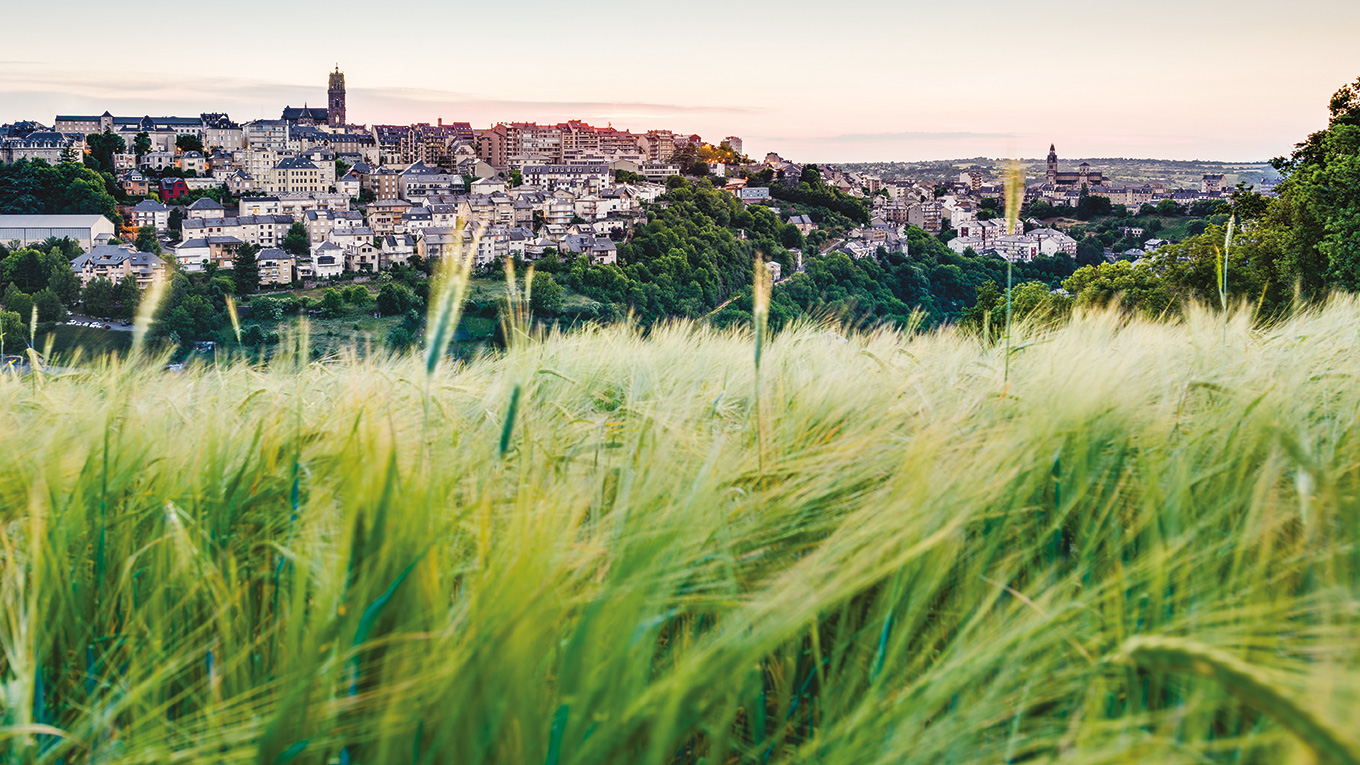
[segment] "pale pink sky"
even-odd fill
[[[382,3],[307,0],[273,6],[187,3],[110,6],[93,0],[70,0],[55,16],[48,7],[28,2],[6,10],[7,48],[0,52],[0,123],[26,118],[50,123],[56,113],[179,114],[226,111],[238,120],[277,116],[284,105],[325,105],[325,76],[337,62],[346,74],[351,122],[469,121],[479,127],[503,120],[559,121],[574,118],[636,130],[667,128],[716,140],[733,133],[744,138],[749,155],[772,151],[806,161],[908,160],[982,156],[1042,156],[1054,141],[1064,157],[1111,156],[1256,160],[1285,153],[1308,133],[1325,125],[1327,99],[1337,88],[1360,77],[1360,3],[1353,0],[1146,0],[1134,3],[1064,0],[929,2],[766,0],[648,4],[607,0],[432,5],[401,0]]]

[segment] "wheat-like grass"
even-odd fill
[[[1139,636],[1130,639],[1122,646],[1117,657],[1149,670],[1204,677],[1213,681],[1250,706],[1277,720],[1316,754],[1320,761],[1337,765],[1360,765],[1360,749],[1317,715],[1284,692],[1268,677],[1258,669],[1230,654],[1191,640],[1154,636]]]
[[[1017,160],[1007,163],[1005,174],[1005,211],[1008,235],[1015,235],[1020,228],[1019,220],[1024,199],[1024,177],[1023,168]],[[1011,347],[1011,326],[1013,318],[1013,258],[1007,257],[1006,316],[1005,371],[1004,378],[1009,382]]]
[[[460,237],[453,253],[440,257],[430,292],[429,314],[427,319],[425,364],[427,380],[437,374],[458,326],[474,259],[484,230],[479,226],[475,231],[470,245]],[[460,232],[463,228],[463,222],[460,218],[454,228]]]
[[[805,322],[760,336],[757,368],[751,331],[677,322],[643,332],[626,325],[542,337],[450,366],[424,353],[311,360],[304,330],[263,363],[239,358],[169,374],[136,359],[48,360],[68,374],[0,377],[0,760],[20,762],[597,763],[1283,762],[1347,745],[1360,724],[1360,568],[1356,497],[1360,492],[1360,302],[1341,297],[1264,329],[1248,314],[1193,308],[1173,324],[1092,311],[1059,326],[1015,322],[1011,375],[989,345],[956,331],[863,333]],[[1239,659],[1294,711],[1241,692],[1229,661],[1203,679],[1166,671],[1139,635],[1175,635]],[[453,284],[432,296],[432,319],[453,323]],[[1092,662],[1137,647],[1134,663]]]

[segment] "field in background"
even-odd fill
[[[1,376],[0,459],[0,752],[23,762],[566,763],[1243,762],[1354,761],[1360,703],[1360,304],[1349,298],[1267,330],[1195,310],[1184,323],[1129,323],[1113,312],[1086,316],[1061,329],[1019,329],[1007,350],[955,332],[856,335],[805,325],[767,341],[757,375],[751,336],[678,323],[641,337],[623,325],[540,339],[430,375],[422,358],[373,356],[312,363],[286,339],[268,367],[226,362],[161,373],[162,362],[93,364],[64,375]]]
[[[124,354],[130,349],[133,335],[129,332],[63,325],[46,325],[36,334],[33,345],[40,350],[45,350],[50,338],[53,355],[60,357],[68,357],[78,351],[84,358],[88,358],[110,354]],[[15,352],[12,347],[8,352]]]
[[[1146,227],[1154,221],[1160,221],[1161,226],[1150,238],[1163,239],[1174,242],[1183,241],[1193,235],[1189,229],[1192,223],[1199,222],[1202,227],[1206,219],[1187,216],[1149,216],[1137,216],[1134,221],[1135,226]],[[1060,227],[1065,231],[1071,232],[1074,237],[1080,239],[1085,231],[1095,231],[1101,223],[1111,220],[1115,216],[1094,216],[1088,222],[1073,218],[1053,218],[1042,221],[1045,226]]]
[[[373,301],[364,306],[345,305],[342,314],[333,318],[313,317],[308,319],[313,347],[325,354],[337,354],[350,347],[366,350],[381,349],[387,341],[390,332],[402,322],[402,316],[374,316],[378,309]],[[471,347],[491,341],[496,332],[497,320],[485,316],[465,315],[459,325],[458,339]],[[469,280],[467,300],[474,304],[503,303],[506,297],[506,285],[503,278],[481,278]],[[263,320],[247,314],[246,323],[257,323],[265,330],[283,336],[297,331],[301,318],[297,316],[286,316],[276,320]],[[573,291],[564,289],[562,305],[564,310],[597,304],[593,300]],[[267,293],[272,297],[291,295],[319,302],[327,287],[283,293]],[[381,283],[374,281],[362,285],[376,298]],[[348,288],[349,284],[342,283],[335,287],[340,290]],[[267,350],[272,353],[278,350],[271,346]]]
[[[1199,189],[1203,174],[1224,174],[1226,185],[1230,187],[1241,181],[1259,188],[1262,178],[1278,178],[1279,174],[1266,162],[1228,162],[1117,158],[1063,158],[1060,162],[1060,171],[1075,171],[1082,162],[1088,162],[1094,171],[1102,172],[1116,187],[1139,186],[1147,183],[1162,182],[1173,188]],[[974,169],[980,170],[997,183],[1002,176],[1006,159],[981,158],[918,162],[855,163],[840,165],[844,169],[877,174],[884,178],[937,179],[956,179],[961,172]],[[1021,160],[1026,169],[1030,184],[1043,182],[1046,158],[1040,157]]]

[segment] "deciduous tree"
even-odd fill
[[[176,147],[182,152],[194,151],[203,152],[204,148],[202,141],[198,136],[192,135],[179,135],[176,139]]]
[[[17,313],[27,322],[34,306],[31,296],[24,292],[15,284],[11,283],[6,289],[0,302],[5,310]]]
[[[328,288],[323,293],[321,301],[321,307],[327,317],[333,318],[340,315],[344,309],[344,298],[339,291],[333,288]]]
[[[161,246],[157,237],[156,227],[152,226],[143,226],[138,229],[135,241],[135,246],[139,251],[160,254],[161,252]]]
[[[115,299],[116,286],[107,279],[102,277],[91,280],[84,288],[81,294],[84,313],[91,316],[105,318],[114,316],[116,312]]]
[[[46,286],[55,293],[64,305],[71,306],[80,298],[80,279],[67,263],[53,263],[51,268]]]
[[[97,169],[101,171],[113,172],[116,168],[113,160],[113,154],[124,152],[126,148],[126,144],[123,138],[106,129],[103,133],[90,134],[86,138],[86,143],[89,148],[91,157],[98,165]]]
[[[66,312],[61,300],[54,291],[49,288],[44,288],[33,295],[33,304],[37,308],[38,320],[43,322],[54,321],[64,321],[66,317]]]

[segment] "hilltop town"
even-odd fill
[[[238,123],[221,111],[186,117],[57,114],[50,125],[30,120],[0,127],[0,210],[0,247],[61,253],[73,277],[9,280],[1,305],[20,316],[35,304],[40,322],[59,322],[68,313],[128,319],[139,292],[173,273],[197,278],[186,290],[204,299],[184,307],[178,329],[165,331],[180,342],[222,336],[226,294],[294,293],[290,310],[340,317],[349,313],[320,307],[318,291],[401,276],[413,294],[387,301],[374,316],[403,313],[423,298],[421,278],[441,258],[470,249],[478,273],[495,277],[502,262],[537,263],[560,279],[583,319],[634,312],[651,320],[720,311],[743,283],[732,269],[759,250],[775,283],[806,272],[811,261],[843,254],[865,275],[852,298],[829,271],[809,275],[815,288],[793,314],[830,304],[904,317],[914,303],[928,305],[931,321],[959,321],[1002,262],[1018,263],[1056,294],[1077,267],[1122,259],[1132,261],[1221,222],[1235,193],[1224,174],[1204,173],[1195,189],[1123,181],[1088,163],[1064,167],[1053,145],[1044,165],[1029,168],[1023,219],[1012,232],[1004,221],[1000,163],[934,175],[877,167],[805,164],[771,153],[753,160],[738,135],[712,139],[662,128],[637,132],[575,120],[554,124],[499,122],[482,129],[465,122],[357,125],[349,123],[344,73],[328,74],[326,107],[284,105],[278,118]],[[901,303],[874,296],[874,266],[894,271],[887,284],[915,284],[908,267],[924,269],[927,291],[893,287]],[[948,255],[968,274],[961,281],[946,267]],[[719,235],[719,263],[702,263]],[[690,251],[689,263],[655,258]],[[680,188],[711,197],[676,196]]]
[[[149,226],[180,269],[193,273],[211,265],[229,269],[240,245],[254,245],[270,263],[265,283],[299,283],[436,257],[483,230],[476,258],[481,266],[512,256],[532,259],[550,249],[586,255],[600,265],[614,262],[615,242],[625,240],[675,175],[704,175],[746,203],[771,203],[770,184],[797,185],[803,166],[772,153],[756,163],[745,156],[739,136],[706,143],[701,137],[657,129],[637,133],[573,121],[558,124],[498,123],[482,130],[466,122],[364,126],[348,124],[344,75],[337,70],[328,77],[327,107],[284,107],[279,119],[237,123],[221,112],[184,117],[57,115],[50,127],[34,122],[5,126],[0,162],[41,159],[53,164],[103,148],[123,197],[118,231],[92,220],[77,238],[87,247],[104,244],[127,252],[138,231]],[[873,216],[868,225],[849,232],[836,246],[859,258],[903,246],[907,225],[938,234],[947,227],[959,233],[953,247],[1023,259],[1059,251],[1076,253],[1076,240],[1050,228],[1010,235],[987,220],[988,201],[1001,196],[998,173],[972,169],[946,179],[907,179],[823,166],[821,180],[842,193],[869,201]],[[1126,187],[1085,164],[1073,172],[1059,172],[1054,148],[1042,183],[1029,186],[1029,200],[1076,209],[1084,192],[1132,211],[1170,201],[1184,210],[1197,203],[1227,199],[1222,175],[1205,175],[1198,189],[1176,189],[1159,182]],[[63,226],[9,220],[0,240],[39,241]],[[119,271],[118,254],[106,248],[80,264],[85,280]],[[306,227],[308,251],[287,253],[278,249],[294,223]],[[806,235],[817,227],[807,216],[789,216]],[[132,268],[144,269],[155,260],[144,259]]]

